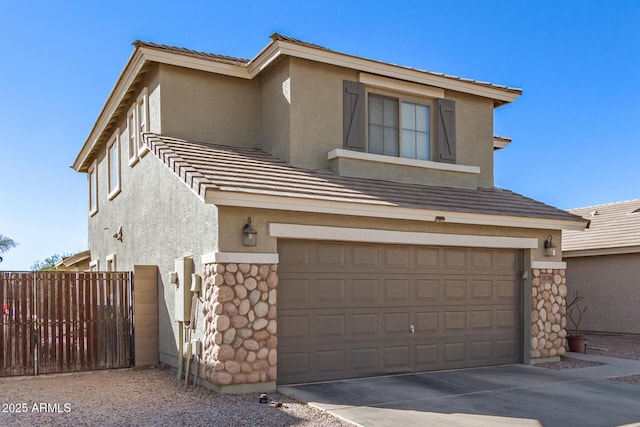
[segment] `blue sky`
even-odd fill
[[[253,58],[269,41],[268,35],[277,32],[354,55],[523,89],[525,93],[512,104],[495,110],[495,134],[513,138],[513,144],[495,155],[495,184],[564,209],[640,198],[638,171],[640,141],[640,1],[397,1],[250,1],[240,2],[218,1],[0,1],[0,38],[4,46],[0,55],[0,197],[0,233],[13,238],[20,245],[4,254],[3,270],[27,269],[32,263],[56,253],[77,252],[87,248],[87,177],[69,168],[83,143],[133,49],[131,43],[137,39],[246,58]]]

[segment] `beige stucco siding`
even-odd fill
[[[126,146],[126,127],[123,121],[120,125],[123,133],[121,140],[121,174],[122,190],[114,199],[107,200],[107,162],[103,154],[98,166],[98,193],[99,205],[98,212],[89,219],[89,246],[92,260],[100,261],[100,269],[105,270],[107,256],[115,254],[117,271],[132,271],[134,265],[157,265],[159,273],[158,282],[160,361],[177,367],[178,323],[174,321],[175,286],[169,283],[168,272],[175,270],[174,260],[184,256],[193,256],[195,263],[195,273],[202,274],[201,254],[213,251],[217,248],[217,210],[215,206],[203,203],[177,176],[151,153],[147,153],[132,167],[128,165],[128,154]],[[121,225],[123,232],[121,242],[112,237]]]
[[[507,227],[483,226],[400,220],[394,219],[308,213],[286,211],[219,206],[218,210],[219,230],[219,252],[245,252],[249,251],[269,253],[275,253],[277,249],[277,239],[269,235],[269,223],[278,223],[312,225],[379,230],[401,231],[479,236],[492,236],[530,238],[538,239],[540,248],[529,251],[531,255],[530,261],[561,261],[560,255],[554,258],[545,257],[542,243],[550,231],[542,230]],[[255,249],[242,246],[242,227],[250,215],[252,219],[252,225],[258,232],[258,245]],[[559,232],[553,238],[560,240]]]
[[[290,90],[290,80],[289,58],[285,57],[276,63],[271,65],[269,71],[260,77],[260,105],[262,118],[261,149],[285,161],[289,161],[290,156],[289,145],[290,137],[291,95],[287,100],[287,86]]]
[[[198,141],[234,146],[258,147],[260,133],[260,94],[258,81],[224,76],[165,65],[160,65],[161,103],[161,133],[165,135]]]
[[[471,165],[480,167],[480,173],[477,178],[479,188],[490,188],[494,186],[493,175],[493,100],[451,91],[445,91],[445,97],[456,101],[456,146],[457,154],[456,163],[464,165]]]
[[[342,148],[343,144],[343,80],[357,80],[357,75],[355,71],[296,58],[291,58],[291,65],[292,109],[291,118],[291,163],[297,166],[312,169],[328,169],[327,153],[336,148]]]
[[[628,333],[640,334],[640,311],[637,306],[640,295],[640,254],[623,254],[619,255],[574,257],[565,259],[567,266],[567,281],[569,290],[568,301],[572,300],[576,291],[583,297],[582,306],[587,306],[588,310],[583,315],[581,329],[585,331]],[[568,319],[568,329],[572,326]]]

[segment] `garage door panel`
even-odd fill
[[[388,371],[390,369],[395,369],[403,371],[407,371],[409,368],[409,360],[410,346],[407,344],[403,345],[391,345],[384,347],[383,352],[383,368]]]
[[[443,282],[444,288],[444,292],[445,300],[462,300],[466,299],[467,295],[467,283],[465,279],[455,279],[445,279]]]
[[[342,350],[331,350],[315,352],[312,357],[312,370],[319,374],[344,373],[346,369],[345,356],[346,351],[341,349]]]
[[[350,266],[355,269],[362,268],[368,269],[375,268],[379,268],[379,249],[377,246],[369,245],[351,245],[351,262]]]
[[[387,269],[390,268],[409,268],[410,264],[410,251],[409,247],[394,246],[392,247],[386,247],[384,250],[384,264],[383,268]]]
[[[435,279],[416,279],[415,284],[415,299],[418,301],[422,301],[426,303],[432,303],[438,300],[440,295],[439,289],[440,287],[439,281]]]
[[[477,341],[471,342],[471,359],[475,362],[479,362],[485,360],[490,360],[493,355],[493,344],[489,339],[484,341]]]
[[[428,333],[429,334],[437,333],[439,330],[440,321],[439,323],[439,311],[431,311],[429,312],[415,312],[415,333],[418,334]]]
[[[481,300],[492,299],[494,294],[494,282],[491,280],[471,280],[471,296],[473,300]]]
[[[341,339],[345,336],[345,314],[320,314],[311,317],[311,326],[310,331],[312,336],[317,338],[330,337]]]
[[[467,342],[451,342],[449,343],[444,343],[443,346],[443,362],[447,363],[454,362],[463,362],[468,359],[467,354]]]
[[[383,285],[384,291],[384,298],[386,301],[382,302],[392,303],[400,301],[401,302],[408,302],[409,298],[410,279],[388,279],[384,281]]]
[[[321,306],[334,304],[337,303],[342,303],[345,299],[345,281],[342,279],[318,279],[314,285],[314,299],[319,302]]]
[[[282,339],[293,338],[304,338],[310,335],[309,322],[308,315],[289,315],[283,314],[279,316],[278,334]]]
[[[359,303],[367,304],[371,305],[373,302],[374,306],[379,300],[379,288],[378,279],[372,278],[362,278],[364,279],[352,278],[350,284],[350,293],[351,301],[356,304]]]
[[[377,313],[361,313],[357,314],[351,314],[351,331],[353,335],[358,338],[365,336],[375,336],[379,335],[378,318],[379,317]]]
[[[377,346],[373,347],[365,348],[355,348],[351,351],[351,355],[352,367],[354,371],[363,371],[374,372],[380,368],[379,363],[379,350]]]
[[[438,270],[440,266],[440,251],[435,248],[415,248],[415,267],[419,269]]]
[[[493,320],[493,312],[490,310],[475,310],[471,312],[470,319],[471,323],[470,327],[475,330],[482,329],[491,329],[494,327]]]
[[[519,360],[519,330],[520,304],[518,251],[485,249],[424,247],[324,242],[279,241],[278,348],[278,383],[305,382],[412,371],[420,371],[513,363]]]
[[[333,269],[337,268],[341,269],[345,267],[345,245],[341,244],[318,244],[314,253],[317,267],[322,268],[329,268]]]
[[[467,328],[467,313],[464,311],[446,311],[444,314],[444,333],[447,334],[453,332],[457,332]]]
[[[298,277],[287,277],[286,280],[280,280],[279,284],[278,303],[280,308],[307,306],[310,302],[309,288],[310,280]]]
[[[409,327],[410,323],[409,318],[409,313],[405,312],[398,313],[385,313],[382,315],[383,319],[383,335],[405,335],[409,333]]]
[[[467,250],[448,249],[444,249],[444,267],[451,270],[454,269],[465,269],[467,266]]]

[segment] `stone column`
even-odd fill
[[[565,354],[566,336],[566,302],[567,290],[565,274],[565,269],[532,269],[531,308],[531,359],[537,359],[557,357]]]
[[[220,392],[250,392],[274,391],[277,377],[277,287],[278,283],[277,264],[216,262],[204,264],[204,300],[203,311],[205,326],[203,340],[203,378],[211,384]]]

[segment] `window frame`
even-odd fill
[[[130,167],[134,166],[138,162],[139,158],[138,153],[137,130],[137,102],[128,110],[126,117],[127,135],[128,157],[128,163]]]
[[[89,272],[98,272],[99,270],[99,266],[100,264],[99,259],[95,259],[95,260],[90,261],[89,266]]]
[[[144,156],[148,151],[148,149],[144,142],[143,134],[149,132],[149,112],[148,89],[146,86],[142,90],[135,103],[136,112],[137,116],[136,120],[137,132],[136,139],[137,137],[137,152],[139,157]],[[140,118],[144,116],[144,121]]]
[[[89,168],[87,173],[88,175],[88,194],[89,198],[88,202],[89,208],[89,215],[92,216],[96,214],[99,210],[98,187],[98,163],[96,159]]]
[[[120,138],[120,127],[115,132],[109,143],[107,144],[106,153],[107,161],[108,199],[111,200],[116,197],[121,191],[121,157],[120,153],[121,149]],[[112,149],[115,147],[117,151],[116,153],[115,166],[116,170],[114,175],[114,162],[112,156]],[[112,182],[114,177],[116,178],[116,185]]]
[[[113,272],[117,271],[116,264],[116,254],[111,254],[106,256],[106,263],[105,270],[109,272]]]
[[[418,96],[412,96],[408,94],[377,88],[371,88],[365,85],[365,139],[366,143],[364,152],[372,154],[386,155],[386,156],[417,160],[433,161],[434,156],[434,139],[433,124],[435,121],[435,98]],[[369,100],[371,96],[382,99],[388,99],[395,100],[397,104],[397,155],[379,153],[370,151],[370,128],[371,124],[369,120],[370,108]],[[428,121],[427,125],[428,133],[428,137],[427,158],[411,157],[402,156],[402,105],[405,103],[414,105],[425,106],[428,110]]]

